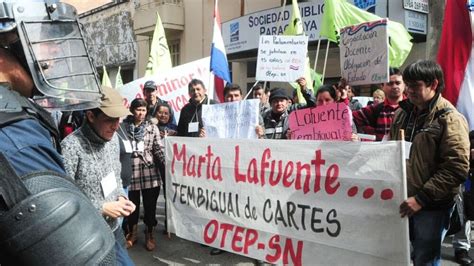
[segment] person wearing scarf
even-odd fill
[[[158,127],[145,119],[147,111],[147,104],[145,100],[141,99],[134,99],[130,106],[130,111],[132,115],[127,117],[122,123],[122,128],[126,129],[126,135],[129,141],[132,154],[132,176],[129,188],[129,198],[136,206],[140,206],[140,194],[143,200],[144,212],[144,222],[146,226],[145,235],[146,242],[145,246],[148,251],[154,251],[156,244],[154,237],[154,229],[157,225],[156,212],[157,199],[160,192],[161,182],[160,167],[164,167],[164,154]],[[126,234],[127,248],[131,248],[137,241],[137,227],[139,216],[139,207],[127,218]]]

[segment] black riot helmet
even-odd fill
[[[79,22],[78,22],[76,9],[71,5],[54,0],[0,0],[0,45],[10,50],[23,64],[30,73],[40,95],[36,95],[34,99],[41,105],[46,108],[66,110],[77,110],[94,108],[99,106],[101,96],[100,85],[95,68],[88,54]]]

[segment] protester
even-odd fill
[[[383,84],[383,90],[386,98],[383,103],[377,104],[369,105],[357,111],[353,112],[353,119],[359,133],[375,135],[377,141],[381,141],[385,135],[389,133],[391,124],[396,111],[399,107],[399,102],[404,99],[405,83],[404,83],[402,74],[398,68],[389,68],[390,82]]]
[[[189,102],[182,108],[178,125],[177,132],[177,136],[198,137],[204,137],[205,135],[204,129],[202,121],[202,104],[208,104],[208,98],[206,94],[206,89],[202,81],[197,79],[192,79],[188,85],[188,91],[190,98]],[[213,104],[216,102],[213,100],[209,100],[209,104]]]
[[[30,3],[15,1],[2,1],[0,32],[0,166],[1,199],[0,204],[0,242],[3,246],[0,250],[0,265],[60,265],[71,264],[72,259],[76,265],[89,264],[105,265],[115,261],[114,240],[111,230],[104,222],[100,214],[94,211],[94,206],[66,174],[59,150],[59,133],[49,113],[31,100],[35,96],[48,96],[55,95],[56,108],[66,107],[71,100],[83,104],[83,95],[96,96],[97,102],[93,96],[89,98],[91,105],[98,105],[100,91],[91,87],[87,90],[72,83],[68,88],[74,91],[75,99],[65,99],[58,87],[48,87],[47,79],[37,79],[43,71],[30,58],[38,58],[38,49],[23,49],[32,42],[20,36],[37,34],[36,41],[43,42],[46,35],[35,32],[29,27],[22,28],[20,21],[30,21],[35,19],[33,12],[17,13],[13,10],[24,10]],[[55,20],[58,29],[48,35],[48,43],[56,43],[58,39],[64,44],[70,44],[71,39],[65,38],[65,34],[70,34],[78,45],[84,45],[84,41],[80,36],[78,27],[71,27],[71,21],[76,23],[77,19],[75,9],[71,6],[57,1],[55,10],[70,10]],[[62,59],[74,64],[83,59],[90,59],[85,49],[80,57],[69,57],[65,54]],[[54,2],[44,3],[33,11],[49,16],[52,11],[47,8]],[[75,76],[67,69],[61,69],[61,81],[70,82]],[[36,21],[34,29],[50,29],[51,21]],[[94,73],[91,65],[82,64],[81,71]],[[42,50],[42,58],[49,60],[53,56],[48,50]],[[64,206],[75,206],[74,212]],[[57,75],[54,68],[50,72],[52,76]],[[18,216],[15,220],[8,218]]]
[[[271,91],[269,102],[270,100],[271,109],[265,112],[263,119],[265,131],[264,134],[264,138],[271,139],[284,139],[286,138],[289,125],[288,122],[288,103],[289,97],[285,89],[280,88],[276,88]]]
[[[136,206],[140,206],[140,195],[143,199],[144,215],[144,222],[146,226],[145,235],[145,246],[148,251],[153,251],[157,245],[154,236],[154,229],[157,224],[156,215],[156,209],[157,201],[160,191],[161,181],[160,168],[164,168],[164,157],[159,130],[155,125],[146,120],[147,104],[143,99],[138,98],[133,100],[130,106],[130,111],[132,115],[127,117],[123,122],[126,129],[127,137],[132,142],[132,177],[128,195],[130,199]],[[126,237],[127,243],[127,248],[131,248],[137,241],[137,231],[139,215],[139,209],[137,209],[127,218],[128,232]]]
[[[373,97],[373,104],[376,104],[383,103],[385,99],[385,94],[383,90],[379,89],[378,89],[374,91],[372,95]]]
[[[354,111],[359,110],[362,108],[362,104],[356,99],[352,99],[355,95],[352,86],[350,86],[344,78],[341,78],[341,79],[337,85],[337,87],[339,91],[339,102],[343,102],[347,104],[353,112]]]
[[[170,106],[169,105],[165,103],[160,103],[162,104],[158,104],[156,116],[157,122],[158,127],[160,131],[160,135],[162,139],[166,136],[173,136],[177,134],[177,126],[175,122],[173,121],[175,120]]]
[[[260,114],[262,114],[269,109],[270,109],[270,106],[268,102],[269,93],[269,89],[268,88],[264,88],[262,85],[258,84],[253,89],[253,98],[256,99],[260,99]]]
[[[316,100],[317,106],[324,106],[329,104],[336,103],[337,95],[336,91],[332,85],[323,85],[318,88],[318,90],[316,94]],[[353,132],[352,137],[352,141],[355,141],[360,140],[359,139],[356,133],[357,131],[355,127],[355,125],[353,125],[352,132]]]
[[[328,104],[335,103],[336,101],[337,96],[336,91],[333,86],[329,85],[322,85],[318,90],[316,94],[316,105],[319,106],[323,106]]]
[[[65,138],[60,144],[63,151],[65,169],[68,174],[91,200],[98,212],[102,214],[114,233],[116,240],[115,246],[118,263],[122,265],[134,265],[124,248],[125,242],[123,234],[117,218],[128,216],[135,210],[136,205],[128,199],[124,193],[121,178],[121,167],[120,162],[119,139],[115,133],[119,126],[119,119],[128,114],[128,110],[123,106],[121,94],[111,88],[103,88],[104,96],[100,107],[86,111],[83,125],[77,130]]]
[[[419,60],[407,66],[403,73],[403,79],[407,87],[408,100],[400,101],[400,109],[396,112],[390,132],[390,139],[399,141],[404,135],[407,142],[411,143],[411,148],[406,151],[409,157],[406,164],[408,197],[400,206],[400,217],[409,217],[410,229],[410,238],[413,249],[412,258],[415,265],[440,265],[441,244],[449,226],[449,222],[459,185],[465,181],[469,167],[469,144],[467,124],[465,118],[445,99],[440,95],[445,86],[441,67],[433,61]],[[404,134],[400,132],[403,128]]]
[[[291,99],[285,90],[281,88],[275,88],[270,93],[270,104],[271,108],[262,114],[263,123],[265,130],[264,135],[260,135],[260,131],[257,126],[257,135],[260,137],[275,139],[283,139],[287,137],[288,125],[288,114],[295,110],[312,107],[316,106],[316,100],[312,92],[307,87],[306,79],[304,77],[300,77],[296,82],[298,83],[302,94],[306,101],[306,103],[304,104],[292,102]],[[294,95],[296,95],[296,91],[294,91]]]
[[[156,117],[157,109],[158,105],[162,103],[167,103],[167,102],[159,98],[157,94],[157,87],[156,83],[152,80],[148,80],[150,81],[145,82],[143,89],[144,97],[147,103],[147,120],[149,120],[155,117]],[[173,114],[173,110],[171,108],[171,114]]]
[[[177,126],[174,122],[174,116],[172,115],[171,108],[168,104],[164,103],[158,104],[158,110],[156,115],[158,128],[160,132],[160,136],[162,140],[168,136],[175,136],[177,133]],[[163,195],[166,200],[166,176],[165,165],[162,167],[158,167],[162,181],[163,187]],[[165,210],[164,229],[163,234],[168,234],[167,217],[167,208],[165,205]],[[162,146],[163,151],[165,146]]]

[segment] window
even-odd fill
[[[247,64],[247,78],[255,78],[256,76],[256,70],[257,62],[255,61],[248,61]]]
[[[168,46],[169,46],[170,55],[172,63],[173,66],[177,66],[180,65],[180,40],[178,39],[179,40],[174,40],[170,42],[169,42]]]

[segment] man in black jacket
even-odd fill
[[[202,119],[202,104],[215,104],[215,101],[211,100],[208,102],[208,98],[205,87],[202,81],[198,79],[192,79],[188,85],[188,91],[190,98],[189,103],[184,106],[181,111],[180,118],[178,124],[177,132],[177,136],[198,137],[204,137],[205,135]]]

